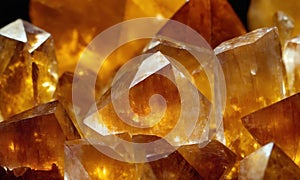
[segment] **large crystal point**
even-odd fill
[[[299,133],[300,124],[299,120],[300,116],[300,95],[299,93],[295,95],[276,103],[255,112],[242,118],[243,123],[250,132],[257,140],[260,144],[265,144],[272,141],[279,145],[283,151],[284,151],[294,160],[296,164],[300,165],[300,147],[299,149],[300,141],[300,131]]]
[[[248,27],[252,30],[259,28],[273,26],[273,18],[275,13],[279,11],[286,13],[289,17],[293,18],[295,24],[295,28],[292,34],[292,36],[296,36],[296,35],[300,34],[300,10],[299,12],[300,5],[300,1],[296,0],[283,1],[281,0],[251,0],[251,2],[248,13]]]
[[[249,153],[259,146],[256,143],[242,125],[240,118],[247,114],[284,98],[285,94],[284,77],[284,68],[281,59],[281,48],[277,31],[277,28],[263,28],[254,31],[247,34],[222,43],[215,50],[223,69],[225,75],[227,90],[227,103],[225,111],[224,124],[225,133],[227,140],[229,146],[234,148],[236,153],[242,156]]]
[[[232,38],[239,35],[246,33],[245,29],[230,5],[227,1],[221,0],[189,0],[185,5],[181,7],[171,19],[181,22],[189,26],[195,30],[203,36],[212,47],[215,47],[224,41]]]
[[[48,31],[53,35],[56,43],[57,55],[61,74],[66,71],[73,71],[82,52],[94,37],[106,29],[125,20],[144,17],[170,18],[185,2],[185,0],[154,0],[146,2],[142,0],[99,0],[85,1],[75,0],[57,1],[55,2],[51,0],[32,0],[30,3],[30,13],[31,19],[34,23]],[[123,56],[127,56],[128,51],[132,51],[130,48],[125,51],[121,51]],[[115,64],[109,65],[115,67]],[[116,58],[114,62],[118,61]]]
[[[0,121],[30,108],[38,104],[47,102],[52,99],[53,93],[54,93],[57,81],[57,65],[54,48],[53,40],[50,34],[36,27],[25,21],[17,20],[16,21],[0,29],[0,89]]]
[[[240,170],[239,179],[255,179],[259,180],[264,179],[299,179],[300,174],[300,170],[298,166],[278,147],[273,143],[269,143],[251,154],[241,161],[240,166]]]
[[[219,179],[224,175],[229,172],[234,165],[236,160],[236,156],[234,153],[221,143],[215,140],[210,141],[206,146],[202,147],[201,147],[197,144],[190,145],[186,146],[182,146],[176,150],[186,159],[187,163],[188,162],[193,166],[204,179]]]
[[[23,167],[29,167],[33,169],[47,170],[51,169],[53,162],[57,165],[62,172],[64,165],[64,158],[63,148],[65,140],[70,140],[80,138],[75,128],[61,105],[56,101],[45,104],[41,105],[17,115],[16,115],[4,122],[0,123],[0,166],[5,166],[10,168]]]
[[[82,121],[82,127],[87,135],[91,130],[103,135],[127,132],[131,134],[141,134],[154,135],[167,138],[169,143],[179,145],[191,142],[202,142],[207,140],[210,131],[209,120],[210,110],[211,106],[209,101],[197,90],[188,74],[181,65],[158,52],[154,54],[147,55],[122,67],[116,77],[111,89],[98,101],[98,111]]]
[[[283,52],[283,60],[285,65],[287,76],[287,85],[289,93],[292,95],[296,93],[300,92],[300,36],[298,36],[287,41],[287,42],[285,45]]]

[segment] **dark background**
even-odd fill
[[[0,0],[2,1],[0,5],[0,27],[2,27],[11,22],[19,18],[29,21],[30,21],[29,14],[28,15],[29,7],[29,0]],[[231,4],[232,6],[235,10],[238,15],[245,26],[246,28],[247,21],[246,16],[250,0],[228,0]]]

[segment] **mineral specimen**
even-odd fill
[[[282,99],[285,97],[284,72],[284,67],[281,58],[281,49],[278,35],[277,28],[263,28],[254,31],[247,34],[222,43],[215,50],[223,69],[226,81],[227,91],[227,103],[224,118],[224,123],[225,135],[227,139],[228,146],[234,148],[236,153],[243,156],[248,154],[258,147],[258,145],[244,128],[240,120],[241,117],[256,110]]]
[[[50,34],[36,27],[25,21],[17,20],[16,21],[0,29],[0,78],[0,121],[4,120],[11,116],[33,107],[33,106],[50,101],[54,93],[58,77],[57,76],[57,65],[54,48],[53,40]]]
[[[171,19],[181,22],[189,26],[195,30],[202,35],[213,48],[220,44],[220,43],[224,41],[243,34],[247,32],[233,10],[228,2],[223,0],[190,0],[177,11]]]
[[[251,154],[241,161],[240,166],[240,170],[239,179],[294,179],[298,179],[300,175],[300,170],[298,166],[278,147],[273,143],[269,143]]]
[[[287,41],[287,42],[285,45],[283,53],[283,60],[285,65],[287,76],[287,84],[288,90],[290,95],[300,92],[300,37],[298,36]]]
[[[188,75],[180,65],[175,63],[159,52],[141,58],[136,61],[132,61],[120,70],[121,74],[117,75],[116,80],[113,84],[111,89],[98,101],[98,111],[92,114],[82,121],[81,129],[87,133],[92,130],[102,135],[106,135],[127,132],[132,135],[139,134],[154,135],[167,138],[169,143],[178,145],[193,142],[198,142],[207,141],[209,130],[209,125],[210,102],[196,89]]]
[[[56,101],[41,105],[17,115],[16,115],[4,122],[0,123],[0,166],[5,166],[9,168],[25,167],[29,167],[33,169],[44,170],[50,170],[53,163],[57,164],[62,173],[64,165],[63,156],[64,156],[63,149],[65,140],[70,140],[78,138],[80,137],[61,105]]]
[[[30,15],[33,23],[49,31],[54,37],[56,45],[60,69],[60,74],[66,71],[74,71],[78,60],[82,52],[94,37],[109,27],[121,22],[125,20],[142,17],[147,17],[170,18],[185,2],[185,0],[161,0],[147,1],[147,2],[140,0],[111,0],[75,1],[71,0],[63,1],[58,1],[32,0],[30,6]],[[129,49],[123,50],[121,54],[125,55],[132,50]],[[120,64],[114,64],[110,63],[111,66],[117,66]],[[115,58],[113,62],[117,61]]]
[[[279,11],[283,12],[293,19],[295,24],[295,28],[292,34],[292,36],[296,36],[296,35],[300,34],[300,25],[299,27],[300,14],[299,10],[300,6],[300,2],[296,0],[283,1],[279,0],[251,0],[251,2],[248,13],[248,25],[251,31],[258,28],[267,27],[273,26],[273,18],[275,13]]]
[[[291,159],[295,161],[296,164],[300,165],[300,151],[299,147],[300,143],[300,134],[299,130],[300,126],[299,120],[300,116],[300,95],[299,93],[295,95],[278,102],[244,117],[242,119],[244,125],[260,144],[265,144],[271,141],[275,142]]]

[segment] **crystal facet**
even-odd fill
[[[64,141],[79,138],[78,134],[63,108],[57,101],[56,101],[41,105],[16,115],[4,122],[0,123],[0,165],[10,167],[8,168],[25,167],[29,167],[34,169],[45,170],[50,170],[53,163],[54,163],[58,166],[60,170],[63,170],[64,165],[63,160],[63,149]]]
[[[56,43],[57,53],[61,74],[66,71],[73,71],[75,68],[81,53],[94,37],[109,27],[126,20],[142,17],[170,18],[185,2],[185,0],[154,0],[146,2],[142,0],[108,0],[78,1],[74,2],[73,0],[62,1],[42,0],[32,0],[30,5],[31,7],[30,16],[33,23],[49,31],[54,37]],[[126,56],[126,54],[130,49],[122,53]]]
[[[259,28],[265,27],[269,27],[273,25],[273,18],[275,13],[279,11],[283,12],[293,19],[295,24],[295,28],[292,34],[292,36],[297,36],[300,32],[300,26],[299,22],[300,18],[300,14],[299,10],[300,6],[300,2],[297,0],[281,1],[283,0],[251,0],[251,2],[248,13],[248,27],[252,30]]]
[[[92,130],[102,135],[106,135],[127,132],[132,135],[137,134],[155,135],[161,137],[167,136],[169,143],[178,145],[190,142],[201,142],[207,140],[206,136],[209,131],[208,120],[211,106],[209,101],[196,89],[187,73],[182,71],[182,67],[175,63],[159,52],[142,58],[138,63],[133,61],[122,69],[120,70],[121,74],[117,75],[116,80],[111,89],[99,100],[98,105],[99,111],[91,115],[82,121],[87,132]]]
[[[267,107],[259,110],[253,113],[242,118],[243,123],[249,131],[257,140],[261,144],[265,144],[271,141],[275,142],[281,149],[287,153],[296,164],[300,165],[300,131],[299,133],[300,124],[299,120],[300,116],[300,95],[299,93],[295,95],[278,102]]]
[[[232,38],[239,35],[246,33],[245,29],[228,2],[223,0],[213,0],[215,1],[207,0],[190,0],[178,10],[171,19],[181,22],[189,26],[195,30],[203,36],[212,47],[215,47],[224,41]]]
[[[300,36],[298,36],[287,41],[287,42],[285,45],[283,52],[283,60],[285,65],[287,76],[287,86],[290,94],[292,95],[296,93],[300,92]]]
[[[25,21],[17,20],[16,21],[0,29],[0,62],[1,60],[0,69],[0,121],[30,108],[38,104],[47,102],[51,100],[56,87],[57,79],[57,64],[54,49],[53,39],[50,34],[36,27]]]
[[[288,15],[281,11],[277,11],[274,15],[274,25],[278,28],[280,37],[281,45],[284,46],[286,41],[290,38],[294,29],[294,23],[292,19]]]
[[[278,147],[273,143],[269,143],[251,154],[241,161],[240,166],[240,170],[239,179],[294,179],[298,179],[300,175],[300,170],[298,166]]]
[[[227,103],[224,118],[224,123],[225,135],[227,139],[228,146],[234,148],[236,153],[243,156],[248,154],[258,147],[258,145],[244,128],[240,120],[241,117],[258,109],[284,98],[285,94],[284,77],[284,68],[281,59],[281,49],[278,35],[277,28],[263,28],[254,31],[247,34],[222,43],[215,50],[223,69],[226,81],[227,91]]]

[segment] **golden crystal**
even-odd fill
[[[83,124],[102,135],[107,135],[111,134],[127,132],[132,135],[137,134],[155,135],[162,137],[168,135],[168,139],[173,143],[178,144],[185,144],[189,142],[200,142],[207,140],[205,132],[209,131],[207,126],[210,109],[210,103],[194,86],[186,73],[181,71],[180,65],[179,67],[159,52],[158,52],[142,59],[140,63],[133,63],[121,71],[125,73],[118,76],[117,81],[113,83],[112,87],[98,102],[98,107],[99,111],[91,115],[83,120]],[[116,96],[111,93],[114,91],[118,92]],[[190,135],[185,129],[191,129]],[[194,122],[194,127],[188,128]],[[161,100],[161,95],[165,99]],[[200,114],[195,114],[198,110]],[[186,99],[182,100],[183,95]],[[155,84],[161,84],[158,86]],[[171,133],[174,128],[175,130]]]
[[[251,31],[258,28],[267,27],[273,26],[273,18],[275,13],[279,11],[283,12],[293,19],[295,24],[295,28],[292,34],[292,36],[296,36],[296,35],[300,34],[300,28],[299,24],[300,20],[300,14],[299,10],[300,6],[300,2],[296,0],[283,1],[281,0],[251,0],[251,2],[248,13],[248,25]]]
[[[189,26],[195,30],[203,36],[210,45],[214,48],[222,42],[226,40],[230,39],[236,36],[246,33],[245,29],[228,2],[223,0],[213,0],[215,1],[207,0],[189,0],[186,4],[177,11],[171,19],[181,22]]]
[[[241,161],[240,168],[239,179],[294,179],[298,179],[300,175],[300,170],[298,166],[278,147],[273,143],[269,143],[251,154]]]
[[[300,117],[300,93],[297,94],[267,107],[259,110],[253,113],[242,118],[243,123],[249,131],[257,140],[261,144],[265,144],[272,141],[279,145],[284,152],[293,160],[294,160],[296,164],[300,165],[300,152],[299,148],[300,140],[300,134],[299,132],[300,124],[298,120]]]
[[[1,98],[0,107],[0,121],[30,108],[38,104],[44,103],[51,100],[56,87],[57,79],[57,65],[54,48],[53,40],[50,34],[36,27],[25,21],[17,20],[16,21],[0,29],[0,61],[2,62],[0,66],[0,100]]]
[[[283,54],[283,62],[284,62],[287,75],[287,85],[289,93],[292,95],[296,93],[300,92],[300,51],[299,53],[300,47],[300,38],[299,36],[288,40],[285,45],[284,47]]]
[[[281,11],[277,11],[274,15],[274,24],[278,29],[280,37],[281,45],[284,46],[287,40],[291,38],[294,28],[294,22],[291,17],[288,16],[288,15]]]
[[[222,66],[226,81],[227,91],[227,103],[224,116],[224,128],[228,146],[234,149],[235,152],[243,157],[259,147],[257,144],[245,129],[242,124],[240,118],[245,115],[279,100],[284,98],[285,94],[284,79],[284,67],[281,58],[281,49],[278,34],[276,28],[264,28],[253,31],[247,34],[222,43],[215,50]]]
[[[60,104],[56,101],[41,105],[17,115],[16,115],[4,122],[0,123],[0,165],[11,168],[22,167],[29,167],[34,169],[45,170],[50,170],[54,162],[59,168],[62,171],[64,166],[63,156],[64,158],[63,147],[65,140],[70,140],[80,138],[75,128],[66,114],[66,113]]]
[[[147,2],[140,0],[109,0],[77,1],[75,2],[71,0],[54,2],[50,0],[32,0],[30,6],[31,6],[30,15],[33,22],[34,23],[50,32],[54,37],[56,45],[60,69],[60,74],[66,71],[74,71],[78,60],[82,52],[87,46],[93,38],[106,29],[125,20],[142,17],[148,17],[169,18],[186,2],[183,0],[161,0],[147,1]],[[123,50],[121,54],[127,56],[128,51],[132,51],[129,49]]]

